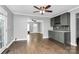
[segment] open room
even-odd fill
[[[3,54],[78,54],[79,52],[79,30],[78,26],[79,20],[79,5],[0,5],[0,53]]]

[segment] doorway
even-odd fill
[[[27,35],[27,51],[29,52],[34,51],[37,47],[37,50],[40,45],[43,38],[42,31],[42,26],[41,22],[28,22],[27,26],[27,30],[28,34]]]
[[[39,22],[28,22],[27,27],[27,31],[29,31],[31,33],[41,33],[41,28],[42,30],[41,25],[41,23]]]

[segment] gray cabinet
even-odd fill
[[[58,41],[59,41],[59,32],[55,32],[55,40]]]
[[[66,32],[64,35],[65,40],[64,38],[65,42],[65,44],[71,45],[70,44],[71,40],[70,39],[70,32]]]
[[[64,13],[66,14],[62,14],[60,18],[61,20],[61,25],[69,25],[70,23],[70,13]]]
[[[54,39],[55,37],[55,32],[52,31],[48,31],[48,35],[50,39],[51,38]]]
[[[51,31],[47,32],[49,33],[49,38],[51,38],[62,43],[64,43],[64,32],[58,32]]]
[[[64,43],[64,32],[59,32],[58,41],[62,43]]]
[[[61,16],[57,16],[56,18],[55,16],[54,25],[60,25],[61,22],[59,21],[61,20],[60,17]]]
[[[56,16],[58,17],[51,18],[50,23],[51,21],[51,26],[61,25],[59,24],[61,23],[60,20],[61,20],[60,17],[61,16]]]
[[[48,31],[48,34],[49,38],[52,38],[52,32],[50,31]]]
[[[65,13],[63,14],[58,16],[50,19],[52,20],[49,22],[51,22],[51,26],[64,25],[70,25],[70,13]]]
[[[59,42],[64,43],[64,32],[55,32],[55,40]]]
[[[71,32],[60,32],[50,31],[48,32],[49,34],[49,38],[51,38],[61,43],[66,44],[64,43],[69,44],[70,42],[70,34],[69,33]]]
[[[56,18],[51,18],[50,22],[51,24],[49,25],[54,26],[54,19]]]

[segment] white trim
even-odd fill
[[[77,44],[71,43],[72,46],[77,46]]]
[[[79,8],[79,7],[74,8],[73,9],[66,11],[69,12],[70,12]]]
[[[32,16],[36,17],[34,16],[39,17],[46,18],[44,17],[50,18],[55,17],[62,14],[67,12],[68,10],[64,11],[58,13],[54,15],[49,16],[47,15],[48,16],[44,15],[46,16],[42,15],[44,16],[38,15],[27,14],[15,12],[12,14],[17,15],[21,15],[28,16]]]
[[[7,48],[5,47],[4,47],[0,49],[0,54]]]
[[[42,37],[45,38],[49,38],[47,37]]]
[[[7,48],[16,40],[14,39],[5,47]]]
[[[69,10],[66,10],[58,13],[54,15],[48,16],[49,15],[46,16],[42,15],[44,16],[38,15],[34,15],[21,13],[15,11],[14,13],[12,10],[13,14],[17,15],[21,15],[30,16],[42,17],[45,17],[50,18],[55,17],[59,15],[64,13],[73,11],[74,10],[79,8],[79,7],[76,7]]]
[[[6,16],[7,16],[7,11],[3,8],[0,6],[0,13]]]
[[[15,15],[23,15],[28,16],[32,16],[36,17],[34,16],[39,17],[45,17],[50,18],[47,14],[47,16],[42,15],[44,16],[38,15],[26,14],[22,13],[14,12]],[[51,17],[52,17],[52,16],[51,15]]]
[[[0,54],[12,44],[15,40],[14,38],[8,45],[0,49]]]
[[[14,41],[19,41],[26,40],[28,39],[17,39]]]
[[[74,7],[76,8],[73,8],[69,10],[64,11],[56,14],[53,16],[51,17],[55,17],[64,13],[73,11],[74,10],[79,8],[79,7]]]

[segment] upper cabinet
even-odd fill
[[[51,26],[62,25],[69,25],[70,23],[70,13],[65,13],[63,14],[53,18],[51,18]]]
[[[61,20],[60,17],[61,16],[58,16],[50,19],[52,20],[49,22],[51,22],[51,26],[61,25],[59,24],[61,23],[60,20]]]
[[[61,23],[61,21],[60,16],[57,16],[56,18],[55,16],[54,25],[60,25]]]
[[[56,18],[51,18],[50,25],[53,26],[54,26],[54,19]]]
[[[70,13],[64,13],[66,14],[62,14],[60,18],[61,20],[61,25],[69,25],[70,23]]]

